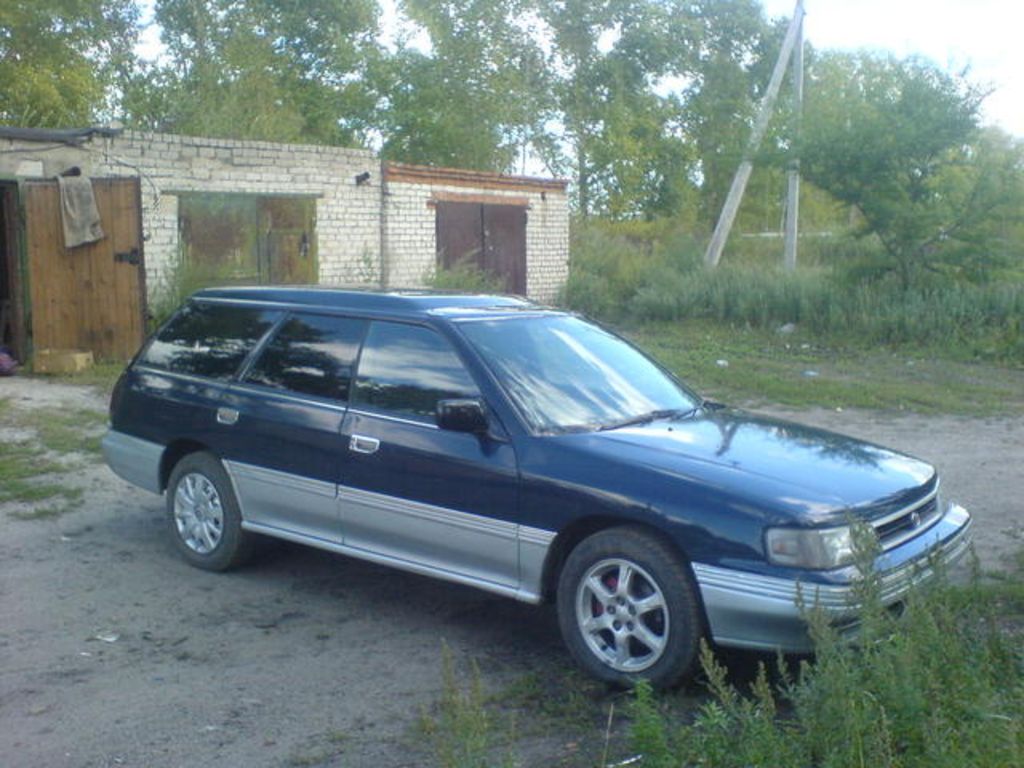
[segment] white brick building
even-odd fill
[[[495,174],[382,163],[370,150],[193,137],[133,131],[99,131],[77,142],[64,144],[25,132],[0,133],[0,178],[54,177],[74,165],[92,177],[139,177],[148,294],[160,291],[177,259],[181,259],[179,200],[193,194],[214,193],[307,198],[315,201],[315,245],[318,258],[317,278],[321,284],[384,287],[422,287],[438,263],[435,210],[437,200],[472,199],[482,204],[510,202],[528,209],[526,232],[526,294],[542,301],[553,301],[568,273],[568,210],[564,182]]]

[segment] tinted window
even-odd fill
[[[632,345],[598,327],[571,316],[553,315],[470,322],[459,325],[462,332],[480,352],[530,425],[540,431],[601,428],[663,411],[689,411],[700,402]]]
[[[279,313],[251,308],[195,302],[187,305],[160,331],[147,348],[140,361],[144,364],[176,372],[224,379],[231,377],[245,358],[278,317]]]
[[[371,324],[361,355],[353,402],[419,419],[433,421],[438,400],[446,398],[477,397],[478,390],[448,342],[429,329],[394,323],[376,322]]]
[[[343,400],[348,398],[353,365],[366,325],[365,321],[339,317],[308,315],[294,315],[284,323],[263,351],[245,379],[250,382],[279,389],[284,389],[307,395]]]

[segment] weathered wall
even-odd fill
[[[4,140],[5,149],[25,151],[0,155],[0,174],[53,176],[75,164],[92,176],[141,176],[147,282],[151,296],[161,289],[178,257],[178,194],[190,191],[240,193],[271,195],[308,195],[316,198],[319,275],[322,284],[379,285],[380,243],[380,164],[373,152],[366,150],[251,141],[225,140],[128,131],[114,138],[95,137],[78,149]],[[370,181],[357,186],[354,176],[369,171]]]
[[[94,137],[79,147],[0,138],[0,175],[52,177],[76,164],[91,176],[140,176],[141,180],[147,283],[151,298],[164,287],[178,259],[178,196],[185,192],[218,192],[272,195],[308,195],[316,198],[319,275],[322,284],[403,287],[422,287],[436,265],[435,210],[427,202],[440,193],[480,193],[489,197],[528,197],[527,230],[527,294],[534,299],[552,302],[567,277],[569,252],[568,205],[563,182],[391,164],[386,167],[403,170],[382,189],[382,164],[370,150],[216,139],[127,131],[115,137]],[[354,176],[369,171],[369,182],[357,186]]]
[[[445,194],[460,195],[480,193],[481,201],[499,203],[503,199],[528,200],[526,242],[527,296],[539,301],[554,302],[568,275],[569,243],[569,212],[564,183],[476,173],[391,164],[385,168],[385,199],[384,212],[385,234],[385,282],[388,287],[423,287],[434,273],[436,266],[436,245],[435,210],[428,202]]]

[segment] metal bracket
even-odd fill
[[[126,252],[115,253],[114,258],[115,262],[122,263],[127,263],[135,266],[139,265],[141,261],[141,257],[139,249],[137,247],[133,247],[132,249]]]

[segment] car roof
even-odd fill
[[[419,290],[359,290],[314,286],[262,286],[258,287],[223,287],[202,289],[193,294],[192,299],[248,302],[330,309],[349,310],[405,315],[458,315],[465,312],[476,315],[492,312],[500,314],[525,310],[541,310],[541,306],[521,297],[492,294],[474,294]]]

